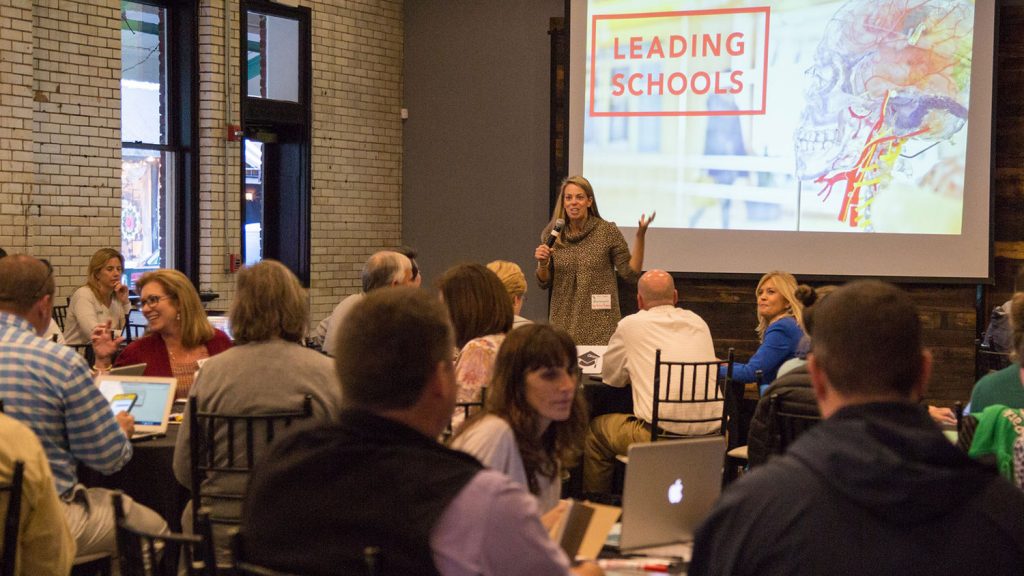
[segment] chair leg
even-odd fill
[[[112,567],[113,557],[108,555],[97,557],[89,557],[80,563],[73,564],[70,574],[72,576],[112,576]]]

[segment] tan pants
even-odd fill
[[[71,533],[76,541],[77,550],[76,559],[100,553],[115,555],[116,548],[114,511],[111,498],[113,491],[102,488],[87,488],[80,484],[76,484],[69,498],[63,501],[66,520]],[[167,524],[158,513],[125,496],[123,502],[127,525],[135,529],[155,534],[163,534],[170,533]]]
[[[649,424],[629,414],[606,414],[595,418],[591,421],[585,442],[583,481],[583,491],[588,492],[610,493],[615,460],[616,455],[626,455],[631,444],[638,442],[649,442],[651,438],[651,429]]]

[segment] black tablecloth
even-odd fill
[[[168,434],[164,437],[135,442],[133,448],[133,457],[119,472],[106,476],[80,465],[78,469],[79,481],[87,487],[100,487],[121,490],[138,502],[160,513],[168,523],[172,531],[181,532],[181,514],[190,496],[189,491],[174,478],[172,467],[174,449],[179,426],[172,424],[168,430]]]
[[[590,411],[590,418],[605,414],[614,413],[633,414],[633,407],[632,390],[630,386],[621,388],[604,385],[598,377],[590,376],[585,376],[583,380],[583,393]]]

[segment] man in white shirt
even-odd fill
[[[711,334],[706,322],[693,312],[675,306],[678,297],[673,278],[664,271],[655,269],[645,273],[639,280],[637,301],[640,311],[621,320],[611,338],[603,360],[602,377],[604,384],[621,388],[631,383],[635,414],[606,414],[593,419],[587,434],[585,450],[583,490],[589,492],[609,492],[615,456],[626,454],[630,443],[650,441],[653,400],[653,381],[656,350],[661,349],[663,360],[695,362],[715,360]],[[721,415],[722,403],[675,405],[660,410],[662,416],[684,419],[717,417]],[[718,430],[719,422],[666,425],[659,427],[679,434],[694,435],[707,434]],[[668,382],[667,373],[662,373],[662,383]],[[677,373],[672,381],[680,381]]]

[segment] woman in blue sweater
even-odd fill
[[[780,366],[788,359],[795,357],[801,340],[804,336],[803,324],[802,305],[796,296],[797,283],[792,274],[779,271],[773,271],[763,275],[756,288],[758,325],[757,332],[762,344],[747,363],[735,363],[733,371],[734,382],[743,384],[756,381],[756,374],[759,370],[762,375],[759,383],[761,393],[775,380]]]

